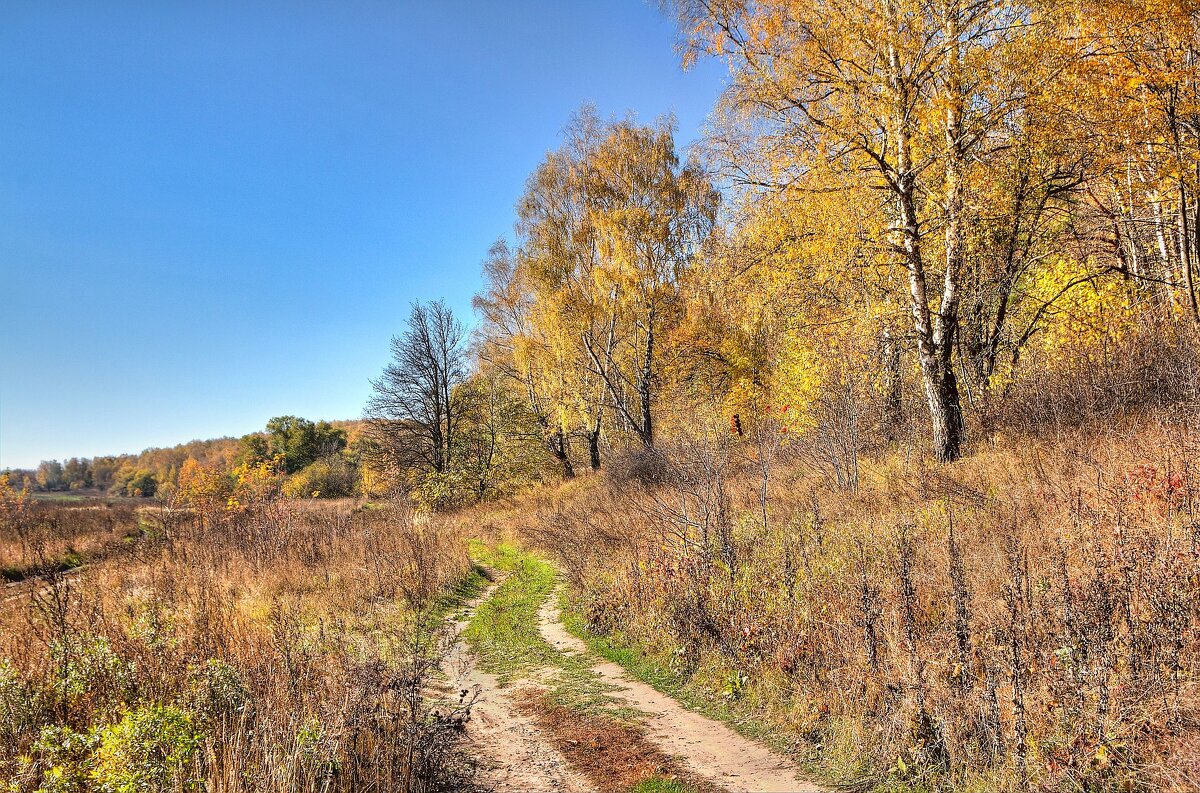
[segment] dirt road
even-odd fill
[[[615,705],[639,711],[638,727],[648,741],[676,764],[685,774],[732,793],[817,793],[823,789],[801,778],[800,769],[787,758],[713,720],[683,707],[679,702],[634,679],[618,665],[590,656],[585,644],[563,627],[555,595],[549,596],[529,622],[536,620],[537,633],[560,655],[582,663],[590,675],[610,690]],[[503,793],[522,791],[563,791],[581,793],[595,789],[586,777],[555,749],[551,738],[519,704],[524,691],[542,688],[545,678],[541,670],[530,671],[516,680],[501,686],[496,677],[479,669],[471,650],[460,640],[444,667],[457,688],[480,693],[467,731],[485,768],[484,781]],[[471,611],[494,594],[496,584],[470,605]],[[470,620],[470,611],[455,625],[460,633]]]
[[[734,793],[817,793],[821,788],[800,779],[798,767],[757,742],[742,736],[725,725],[685,708],[676,700],[631,677],[617,664],[600,660],[591,665],[592,671],[617,690],[614,695],[646,715],[643,723],[649,739],[691,771]],[[550,644],[563,653],[587,653],[584,642],[567,632],[561,622],[556,596],[546,601],[539,614],[539,630]]]

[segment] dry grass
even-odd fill
[[[419,521],[402,509],[362,511],[347,504],[314,506],[272,501],[240,514],[157,513],[146,540],[118,559],[91,563],[70,579],[50,571],[30,596],[4,604],[0,619],[0,775],[14,791],[107,789],[260,791],[275,790],[440,790],[458,786],[471,772],[456,746],[466,712],[458,704],[429,702],[424,693],[447,639],[441,628],[443,600],[472,571],[462,538],[450,523]],[[23,516],[25,533],[73,522],[78,511],[37,509]]]
[[[59,502],[32,500],[26,506],[27,519],[0,532],[0,579],[10,582],[17,582],[53,568],[68,569],[106,556],[126,546],[128,542],[141,536],[142,530],[138,509],[130,505],[99,501]]]

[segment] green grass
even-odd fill
[[[62,503],[78,503],[93,500],[99,500],[103,497],[96,495],[87,495],[57,492],[51,492],[31,491],[30,495],[34,499],[40,501]]]
[[[638,784],[632,789],[630,793],[693,793],[694,788],[677,780],[655,777]]]
[[[492,546],[475,539],[468,541],[468,553],[477,563],[491,569],[506,573],[514,571],[525,559],[531,558],[514,545],[507,543],[502,543]]]
[[[555,573],[549,565],[531,557],[511,559],[510,554],[500,552],[482,561],[508,573],[508,577],[485,602],[479,605],[463,635],[479,655],[481,668],[497,677],[504,684],[539,667],[556,665],[556,651],[537,632],[537,612],[555,586]]]
[[[82,554],[74,550],[68,550],[59,560],[40,566],[36,565],[22,566],[8,565],[0,568],[0,579],[7,583],[16,583],[24,581],[32,577],[42,576],[52,572],[64,573],[78,568],[84,565],[86,560]]]

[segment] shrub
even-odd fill
[[[200,741],[191,718],[186,712],[172,706],[148,706],[128,713],[118,723],[98,730],[94,762],[90,777],[97,789],[106,793],[155,793],[171,789],[200,789],[197,784],[187,782],[186,773]]]
[[[55,642],[51,648],[51,658],[58,669],[58,694],[63,701],[73,706],[95,709],[101,709],[129,701],[136,687],[137,671],[134,665],[116,653],[106,637],[85,636],[81,638]]]
[[[236,669],[224,661],[213,659],[190,669],[190,684],[187,696],[188,703],[198,722],[204,725],[214,724],[227,717],[235,716],[243,711],[249,702],[250,694]]]
[[[610,480],[618,485],[631,484],[647,487],[663,485],[672,479],[671,466],[664,454],[654,449],[638,448],[637,449],[618,451],[611,455],[610,460],[605,469]]]
[[[320,459],[289,478],[283,486],[283,495],[293,498],[317,497],[326,498],[346,497],[354,494],[355,484],[355,475],[350,465],[341,456],[332,456]]]
[[[339,767],[335,742],[320,721],[314,717],[305,722],[297,732],[295,740],[303,774],[313,782],[318,784],[335,776]]]
[[[21,775],[27,778],[31,776],[35,782],[40,771],[40,784],[37,788],[38,793],[74,793],[89,790],[87,780],[91,765],[91,753],[95,743],[95,736],[75,732],[68,727],[60,725],[49,725],[43,728],[32,748],[32,757]]]
[[[36,689],[21,677],[9,662],[0,660],[0,747],[9,746],[19,746],[22,736],[28,733],[41,718],[42,700]]]
[[[110,489],[110,494],[119,496],[140,497],[150,498],[155,497],[159,483],[153,472],[147,469],[138,469],[131,466],[126,466],[118,471],[115,482]]]
[[[444,473],[430,472],[415,475],[416,482],[412,488],[412,498],[420,507],[434,511],[450,509],[470,502],[472,494],[461,472]]]

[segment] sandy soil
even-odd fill
[[[667,754],[677,758],[683,767],[734,793],[818,793],[821,788],[800,778],[800,771],[794,764],[758,743],[742,736],[723,724],[686,709],[677,701],[632,678],[618,664],[600,660],[591,668],[601,679],[618,689],[612,695],[625,699],[629,705],[646,714],[643,724],[647,736]],[[567,632],[561,623],[556,597],[550,597],[539,613],[539,630],[548,642],[564,653],[583,653],[587,650],[583,642]]]

